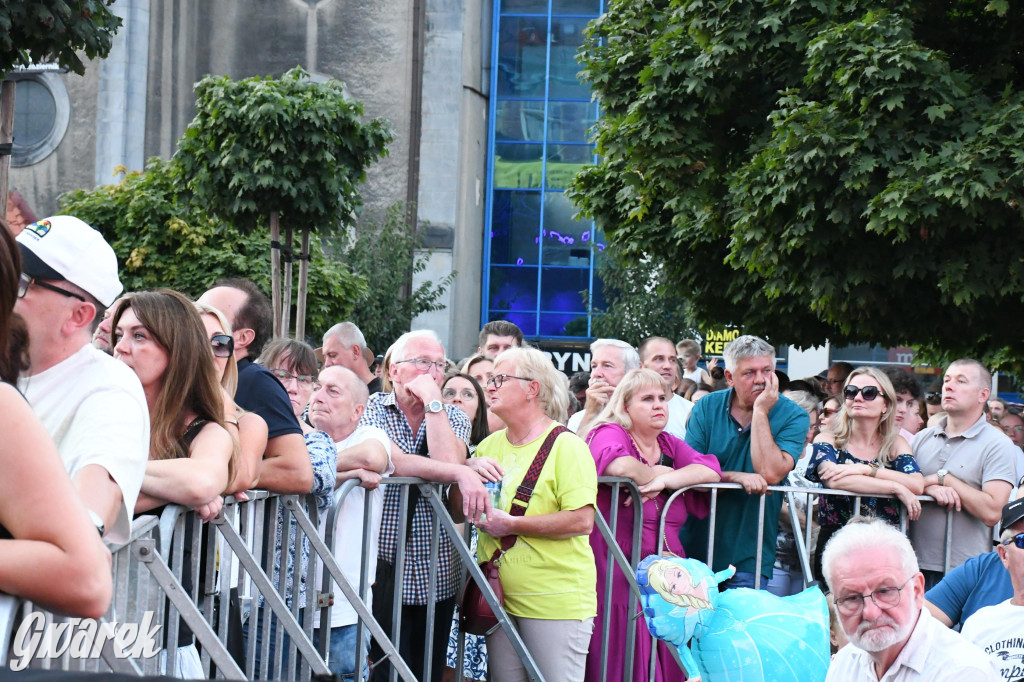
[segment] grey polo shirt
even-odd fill
[[[980,490],[990,480],[1004,480],[1012,485],[1015,481],[1016,446],[1002,431],[989,425],[984,415],[962,435],[951,437],[945,433],[947,418],[943,418],[937,426],[923,430],[916,435],[912,444],[913,454],[924,475],[931,475],[944,468],[953,476]],[[910,523],[909,535],[922,569],[942,571],[944,567],[946,508],[933,503],[924,503],[919,521]],[[992,529],[965,510],[953,512],[951,568],[958,566],[969,558],[993,550]]]

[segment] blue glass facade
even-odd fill
[[[597,118],[597,105],[590,100],[590,89],[575,77],[581,66],[575,59],[587,23],[603,11],[602,0],[495,0],[492,71],[484,258],[482,322],[504,318],[517,324],[529,338],[590,338],[592,308],[604,307],[593,265],[604,245],[592,222],[574,220],[575,209],[563,192],[578,169],[594,160],[593,146],[587,142],[587,132]]]

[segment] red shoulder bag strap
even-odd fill
[[[517,490],[509,512],[513,516],[524,516],[539,477],[557,437],[568,430],[565,426],[556,425],[546,437]],[[509,550],[514,544],[518,536],[514,535],[502,537],[501,548],[495,552],[492,561]]]

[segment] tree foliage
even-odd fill
[[[1024,294],[1024,92],[1020,89],[1024,68],[1024,6],[1005,2],[905,0],[818,0],[739,3],[728,0],[612,0],[607,13],[592,23],[581,51],[582,76],[591,83],[604,111],[595,133],[601,163],[578,174],[571,195],[583,212],[594,218],[627,262],[660,262],[670,281],[687,290],[696,321],[703,325],[741,324],[746,330],[800,346],[865,342],[917,345],[934,359],[967,354],[1019,371],[1024,363],[1024,317],[1019,314]]]
[[[343,224],[351,224],[362,201],[356,186],[365,179],[365,168],[388,152],[386,146],[393,138],[388,122],[380,118],[362,122],[363,104],[347,96],[343,85],[336,81],[313,81],[302,68],[291,69],[279,79],[259,76],[233,82],[226,76],[208,76],[196,84],[196,116],[186,129],[176,155],[189,187],[198,200],[245,231],[266,224],[270,212],[280,212],[282,224],[323,234],[335,233]]]
[[[617,257],[617,249],[613,247],[604,250],[598,260],[597,273],[600,277],[605,305],[604,310],[595,310],[591,333],[598,338],[617,338],[637,346],[649,336],[662,336],[675,340],[694,337],[697,333],[689,314],[686,289],[669,280],[664,266],[658,261],[647,259],[637,263],[622,263]]]
[[[439,310],[444,306],[438,301],[454,280],[455,272],[438,282],[422,282],[406,296],[403,291],[412,274],[422,272],[427,266],[427,256],[423,253],[413,254],[419,243],[416,233],[405,221],[406,213],[400,204],[389,208],[381,224],[363,224],[352,230],[352,239],[337,248],[348,267],[372,283],[369,294],[362,300],[349,317],[361,330],[369,347],[381,354],[402,334],[410,330],[412,318],[421,313]]]
[[[251,278],[267,292],[270,278],[269,262],[266,256],[268,234],[265,228],[246,233],[230,223],[212,217],[185,187],[176,162],[155,158],[150,160],[145,171],[127,173],[121,183],[65,193],[61,198],[61,211],[78,217],[100,230],[111,244],[121,265],[120,278],[127,292],[167,286],[195,298],[219,279],[237,276]],[[338,321],[348,318],[359,302],[368,296],[367,279],[328,257],[316,239],[311,241],[310,286],[314,294],[310,299],[307,314],[313,338]]]
[[[85,66],[76,51],[82,50],[89,58],[104,57],[109,53],[114,35],[121,25],[121,19],[108,8],[115,0],[22,0],[0,3],[0,74],[9,72],[16,65],[54,61],[78,74],[84,74]]]

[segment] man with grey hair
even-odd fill
[[[793,401],[779,394],[774,347],[758,337],[746,335],[734,339],[724,350],[725,376],[730,388],[712,393],[695,403],[687,427],[685,442],[699,452],[715,454],[721,463],[722,481],[741,484],[742,490],[724,490],[719,494],[712,566],[717,571],[735,565],[737,572],[723,587],[765,587],[773,574],[782,494],[770,493],[765,501],[763,528],[758,528],[761,495],[765,495],[768,486],[780,484],[794,467],[803,450],[809,423],[808,414]],[[705,560],[709,528],[706,521],[686,525],[681,535],[688,556]],[[762,546],[761,566],[755,566],[758,543]]]
[[[946,628],[924,609],[924,577],[919,570],[914,551],[906,537],[897,529],[878,519],[867,521],[858,517],[837,532],[826,545],[823,556],[823,572],[842,628],[851,643],[836,654],[829,668],[826,682],[874,682],[884,679],[888,682],[961,680],[984,681],[1000,679],[984,652],[957,633]]]
[[[344,321],[333,326],[324,334],[322,348],[324,367],[341,366],[356,374],[367,386],[368,391],[371,395],[382,390],[381,380],[371,372],[364,356],[366,345],[365,337],[359,328],[353,323],[349,321]]]
[[[585,440],[595,419],[607,404],[615,388],[627,372],[640,366],[640,359],[636,350],[628,343],[615,339],[598,339],[591,344],[591,371],[584,409],[576,413],[568,420],[567,427]]]
[[[394,392],[372,394],[359,424],[381,427],[391,440],[391,456],[396,474],[459,485],[466,517],[473,522],[490,509],[489,497],[479,475],[466,465],[471,427],[469,419],[460,408],[442,403],[440,388],[446,362],[444,348],[434,332],[422,329],[404,334],[391,346],[389,373]],[[437,554],[431,554],[433,511],[428,500],[419,496],[417,487],[412,489],[408,505],[413,512],[408,527],[403,576],[394,575],[400,516],[400,486],[389,486],[385,493],[376,581],[374,588],[374,616],[386,631],[391,630],[394,581],[402,583],[401,627],[408,634],[400,640],[400,653],[418,679],[422,679],[426,638],[418,634],[428,631],[427,624],[430,569],[437,565],[437,586],[433,625],[433,662],[431,679],[441,679],[450,626],[462,570],[450,539],[442,533]],[[376,666],[373,680],[388,680],[391,668],[387,663]],[[379,659],[384,653],[374,644],[373,659]]]
[[[1001,510],[1008,500],[1016,475],[1016,452],[1012,441],[998,429],[991,428],[983,411],[990,394],[991,375],[980,362],[970,359],[961,359],[952,363],[944,374],[941,405],[947,415],[936,425],[918,432],[912,443],[913,454],[925,478],[925,494],[931,496],[937,504],[923,504],[919,520],[911,524],[909,534],[929,589],[937,584],[946,570],[957,567],[969,558],[991,550],[992,528],[999,522]],[[953,511],[949,569],[945,565],[947,508]]]

